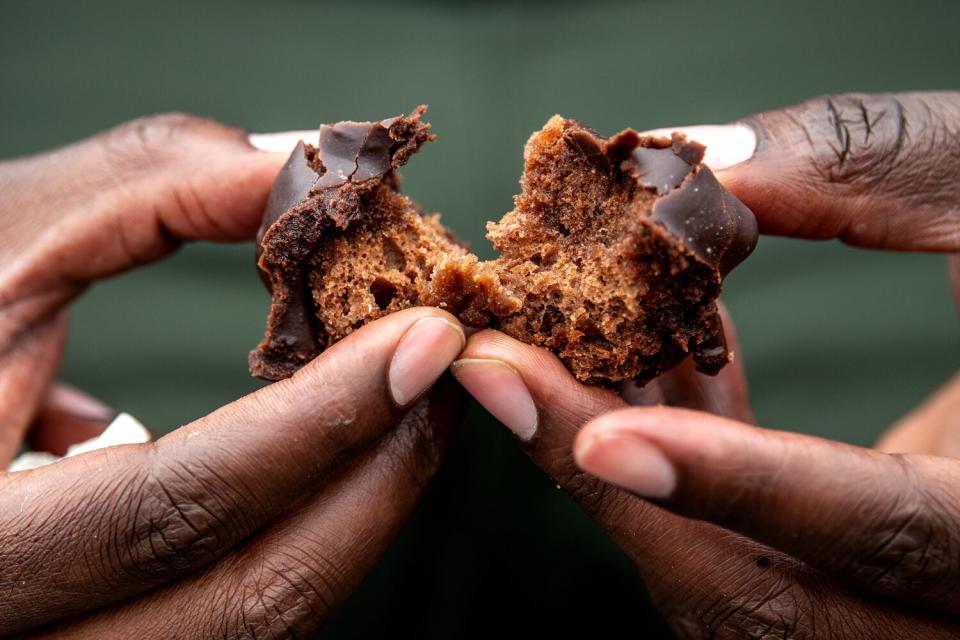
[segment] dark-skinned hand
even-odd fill
[[[467,390],[516,433],[534,462],[566,489],[610,534],[636,564],[654,600],[679,638],[852,638],[878,640],[960,637],[960,460],[951,457],[960,453],[960,379],[956,379],[892,430],[875,450],[753,426],[740,360],[709,379],[685,363],[642,390],[626,389],[624,394],[580,385],[552,355],[489,330],[473,335],[452,370]],[[838,238],[854,246],[960,254],[960,93],[849,95],[818,98],[788,109],[752,116],[731,127],[689,128],[690,136],[705,142],[719,179],[756,212],[762,232],[811,239]],[[952,259],[954,293],[960,302],[960,261]]]
[[[34,470],[0,474],[0,635],[63,638],[283,638],[309,636],[350,593],[399,529],[442,457],[461,403],[456,384],[446,378],[429,391],[464,345],[463,329],[453,317],[437,309],[409,309],[368,325],[332,348],[288,380],[265,387],[151,443],[113,447],[78,455]],[[190,116],[166,115],[138,120],[64,148],[0,164],[0,379],[0,468],[6,468],[24,437],[58,452],[101,431],[111,417],[96,401],[54,383],[65,331],[65,309],[91,282],[161,259],[185,242],[252,240],[271,184],[286,155],[255,150],[245,132]]]

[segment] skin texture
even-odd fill
[[[63,638],[276,638],[308,636],[326,620],[384,550],[441,460],[462,402],[448,377],[404,407],[396,405],[390,373],[397,349],[419,319],[434,316],[456,322],[438,309],[410,309],[375,322],[340,342],[290,379],[253,393],[155,442],[88,453],[41,469],[0,477],[0,635]],[[461,357],[504,361],[518,374],[537,407],[535,431],[523,445],[532,458],[594,516],[634,561],[663,613],[681,638],[944,638],[957,636],[958,465],[946,443],[956,440],[957,381],[911,415],[884,442],[885,453],[753,427],[742,368],[738,363],[707,379],[684,363],[643,390],[612,391],[581,386],[551,354],[485,330],[472,336]],[[113,412],[91,401],[65,398],[54,381],[65,333],[65,308],[90,282],[165,257],[186,240],[234,241],[252,238],[271,182],[284,157],[251,150],[242,132],[186,115],[142,119],[58,151],[0,164],[0,226],[6,239],[0,251],[0,463],[9,462],[23,437],[63,448],[106,425]],[[825,97],[795,108],[749,118],[760,139],[756,157],[717,175],[758,214],[763,231],[891,249],[960,252],[957,224],[957,96],[952,94]],[[674,487],[665,499],[644,500],[641,486],[619,487],[596,476],[623,472],[596,440],[630,438],[658,454],[673,471]]]
[[[960,635],[960,459],[960,379],[955,378],[885,435],[877,451],[753,426],[741,362],[708,379],[684,364],[642,390],[627,389],[621,394],[580,386],[551,355],[489,330],[471,336],[461,359],[499,360],[515,370],[537,408],[536,432],[522,424],[522,445],[535,463],[567,490],[610,534],[636,564],[654,600],[679,638],[862,638],[879,639],[952,638]],[[762,232],[811,239],[838,238],[849,244],[880,249],[960,254],[960,93],[824,96],[791,108],[744,119],[758,134],[754,157],[717,173],[719,179],[756,213]],[[483,404],[483,383],[457,362],[453,371]],[[960,259],[950,258],[953,294],[960,305]],[[637,454],[632,458],[622,453],[629,444]],[[736,353],[735,336],[727,337]]]
[[[39,469],[0,476],[0,638],[21,635],[67,638],[272,638],[309,636],[337,608],[385,549],[441,461],[463,404],[462,393],[448,376],[421,394],[445,369],[464,343],[457,320],[437,309],[410,309],[369,325],[332,348],[288,380],[261,389],[149,444],[114,447],[73,457]],[[172,114],[138,120],[62,149],[0,164],[0,225],[4,238],[0,252],[0,468],[6,467],[23,439],[57,452],[102,431],[115,413],[91,398],[54,382],[65,336],[66,305],[95,280],[163,258],[187,240],[235,241],[252,239],[270,186],[286,155],[261,152],[248,145],[246,133],[191,116]],[[416,356],[426,349],[402,350],[414,334],[434,347],[425,359]]]

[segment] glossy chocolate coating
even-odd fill
[[[724,276],[751,253],[757,243],[757,225],[753,213],[721,185],[707,166],[702,165],[682,186],[668,193],[656,202],[653,208],[653,216],[680,239],[684,244],[704,262],[714,267]]]
[[[274,297],[265,339],[250,355],[251,372],[260,377],[273,380],[287,377],[320,351],[307,282],[307,265],[319,245],[324,230],[331,226],[344,227],[358,217],[365,197],[382,184],[395,189],[394,170],[425,142],[434,138],[428,132],[429,126],[418,121],[426,107],[418,107],[408,116],[373,122],[344,122],[320,127],[317,147],[299,143],[278,175],[270,193],[257,236],[256,258],[262,281]]]
[[[690,251],[706,264],[717,270],[721,277],[746,258],[755,248],[758,236],[756,220],[752,212],[720,184],[707,166],[702,164],[705,147],[676,133],[670,139],[644,137],[627,129],[606,142],[607,155],[612,158],[625,157],[619,168],[636,179],[639,184],[660,196],[653,205],[653,217],[675,236]]]
[[[266,203],[260,227],[257,232],[255,244],[255,258],[258,263],[263,252],[262,242],[267,231],[282,215],[307,197],[317,181],[319,176],[311,166],[306,156],[305,142],[299,141],[275,179]],[[269,275],[258,266],[258,271],[263,282],[269,291],[270,285]]]
[[[265,339],[250,356],[251,371],[259,377],[275,380],[288,377],[327,346],[331,339],[316,312],[307,279],[312,258],[325,247],[323,240],[345,232],[370,212],[371,203],[380,202],[386,190],[397,190],[399,182],[395,172],[424,142],[434,138],[419,119],[425,109],[419,108],[408,116],[375,122],[344,122],[320,127],[317,148],[300,142],[279,174],[268,199],[258,237],[258,268],[274,298]],[[677,134],[670,138],[650,138],[627,129],[609,140],[570,120],[572,126],[561,140],[591,164],[590,175],[611,177],[637,196],[645,211],[643,221],[675,260],[696,269],[706,281],[705,315],[696,336],[673,344],[675,362],[691,353],[697,369],[714,374],[730,361],[721,322],[713,301],[724,275],[751,252],[757,240],[756,222],[751,212],[721,185],[702,162],[704,147]]]
[[[668,231],[681,245],[701,262],[715,271],[718,282],[754,250],[758,237],[757,224],[753,213],[731,193],[722,186],[707,166],[701,163],[706,147],[675,132],[671,138],[645,137],[630,129],[606,139],[583,127],[568,134],[568,143],[595,166],[613,165],[658,196],[652,205],[651,217]],[[696,368],[704,373],[715,374],[731,360],[719,315],[714,314],[710,336],[690,348]]]
[[[316,187],[323,189],[339,187],[348,182],[357,182],[381,176],[390,170],[390,150],[391,142],[388,130],[379,123],[365,122],[343,122],[332,125],[321,125],[319,135],[318,154],[325,170]]]
[[[301,353],[305,359],[310,357],[315,335],[304,274],[298,270],[290,274],[276,274],[277,284],[276,289],[271,279],[271,273],[262,266],[262,257],[264,252],[263,241],[268,232],[281,217],[309,196],[319,177],[316,171],[310,165],[305,144],[301,141],[297,145],[276,178],[266,204],[261,225],[258,229],[256,247],[257,270],[264,285],[273,295],[275,304],[279,297],[283,303],[282,310],[271,310],[270,329],[276,344]]]
[[[664,149],[639,147],[631,152],[630,162],[635,178],[646,187],[655,189],[658,195],[663,195],[679,187],[687,176],[692,172],[694,167],[670,149]]]

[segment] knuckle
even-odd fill
[[[956,550],[960,542],[949,520],[951,514],[959,513],[956,505],[946,503],[940,492],[931,491],[915,479],[909,460],[901,455],[891,455],[904,471],[897,475],[897,487],[887,509],[877,513],[873,522],[868,522],[865,532],[856,540],[856,549],[844,571],[850,580],[883,591],[898,591],[906,588],[914,593],[921,591],[929,595],[938,592],[945,595],[959,587],[957,577],[960,572],[960,562]]]
[[[725,614],[718,619],[713,632],[721,638],[742,638],[746,637],[759,639],[774,638],[795,638],[804,637],[802,631],[807,625],[805,619],[809,611],[805,598],[795,589],[786,589],[781,593],[765,596],[755,599],[746,598],[737,602],[730,603]]]
[[[191,124],[202,120],[198,117],[182,113],[165,113],[138,118],[122,124],[106,132],[102,138],[103,145],[108,157],[119,169],[129,169],[152,165],[156,159],[165,155],[169,146],[191,129]]]
[[[310,637],[349,591],[346,569],[330,558],[337,558],[336,550],[307,532],[301,532],[302,539],[298,542],[291,542],[264,551],[264,558],[256,571],[247,575],[237,588],[238,594],[236,612],[227,619],[224,636],[232,638],[287,638]]]
[[[167,112],[138,118],[124,125],[132,136],[149,148],[161,147],[177,140],[183,136],[190,135],[205,128],[210,121],[188,113],[180,112]]]
[[[692,640],[713,639],[721,640],[749,638],[757,640],[778,639],[794,639],[816,637],[832,637],[829,633],[824,635],[812,633],[821,621],[815,619],[816,612],[820,609],[810,593],[798,585],[790,575],[784,573],[771,580],[755,581],[753,587],[731,591],[722,589],[713,591],[709,598],[696,602],[681,614],[671,616],[671,624],[678,636]]]
[[[109,165],[114,171],[125,173],[156,166],[158,162],[170,157],[176,152],[195,141],[228,134],[232,129],[215,122],[192,114],[177,112],[168,112],[134,119],[111,129],[99,137]]]
[[[899,98],[892,94],[843,94],[822,96],[811,100],[792,110],[790,117],[799,125],[811,148],[813,168],[819,176],[829,182],[853,186],[868,191],[880,185],[891,172],[899,166],[909,133],[906,108]]]
[[[213,562],[239,535],[228,523],[229,519],[221,502],[214,497],[223,491],[215,487],[219,482],[200,476],[193,470],[169,463],[155,465],[142,475],[134,492],[134,500],[130,517],[128,557],[125,562],[127,572],[144,577],[178,574]]]

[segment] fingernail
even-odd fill
[[[151,438],[151,434],[139,420],[127,413],[120,413],[99,436],[73,445],[68,448],[65,457],[69,457],[83,453],[111,446],[149,442]]]
[[[99,421],[110,421],[118,414],[115,410],[93,397],[71,386],[63,384],[59,384],[52,387],[47,398],[47,402],[50,407],[60,411],[80,418]]]
[[[529,441],[537,431],[538,417],[536,406],[530,393],[518,372],[507,363],[492,359],[468,359],[456,360],[451,366],[451,371],[464,388],[490,413],[518,436],[522,441]]]
[[[725,125],[704,125],[668,128],[664,128],[643,132],[647,135],[668,136],[675,131],[685,134],[690,139],[696,141],[706,146],[704,163],[713,170],[727,169],[748,160],[754,155],[757,145],[757,135],[753,128],[748,125],[740,123]]]
[[[405,406],[418,397],[431,386],[450,365],[466,344],[463,329],[459,325],[440,317],[427,317],[419,320],[411,326],[399,341],[388,370],[388,382],[394,401],[401,406]]]
[[[673,492],[677,484],[676,472],[672,464],[660,450],[648,442],[639,438],[619,434],[615,436],[598,435],[577,443],[574,450],[574,456],[577,463],[583,470],[603,480],[625,488],[641,496],[657,499],[668,498]]]
[[[248,139],[249,143],[254,147],[263,151],[281,153],[279,152],[287,153],[291,152],[301,140],[313,144],[318,142],[318,130],[298,130],[296,131],[289,131],[269,133],[253,133],[249,134]]]

